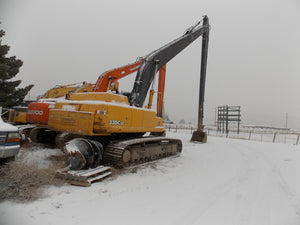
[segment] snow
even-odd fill
[[[78,144],[78,140],[74,139],[66,143],[66,146],[64,148],[65,153],[68,155],[73,155],[71,156],[75,155],[76,152],[80,152],[80,151],[77,144]]]
[[[101,100],[68,100],[64,98],[66,97],[62,97],[60,98],[53,98],[43,99],[39,99],[39,102],[55,102],[73,104],[79,104],[98,105],[105,105],[116,106],[120,106],[129,108],[133,108],[138,109],[144,111],[154,111],[154,109],[141,108],[139,107],[127,105],[129,104],[125,102],[118,102],[114,100],[113,100],[110,102],[105,101]],[[92,93],[75,93],[78,95],[83,94],[85,95],[90,94],[94,94]],[[56,109],[51,109],[54,110]]]
[[[52,225],[90,224],[99,223],[108,225],[113,224],[173,225],[212,224],[263,225],[267,224],[278,225],[295,225],[300,223],[300,182],[298,174],[300,170],[300,155],[299,146],[286,144],[256,142],[247,140],[229,139],[209,136],[206,144],[188,142],[192,134],[176,133],[166,133],[170,137],[183,139],[183,151],[180,157],[174,157],[139,166],[137,170],[128,169],[119,174],[86,188],[68,185],[60,187],[48,187],[48,197],[29,203],[19,203],[7,201],[0,204],[0,224],[11,225],[15,224],[32,225]]]
[[[60,103],[78,104],[82,104],[95,105],[104,105],[102,104],[108,105],[115,106],[119,106],[131,108],[133,107],[129,106],[126,102],[118,102],[114,101],[108,102],[100,100],[61,100]],[[139,109],[141,108],[136,107]]]
[[[144,111],[154,111],[154,109],[141,108],[139,107],[127,105],[129,104],[125,102],[118,102],[114,100],[113,100],[110,102],[99,100],[69,100],[63,99],[58,102],[62,103],[75,104],[80,104],[97,105],[105,105],[116,106],[120,106],[129,108],[133,108],[138,109]],[[83,94],[81,93],[75,93],[78,94]],[[86,94],[88,93],[83,93]]]
[[[18,130],[18,128],[10,124],[4,122],[0,116],[0,132],[17,132]]]
[[[25,147],[21,148],[19,153],[17,156],[17,160],[21,160],[27,165],[31,165],[36,166],[39,168],[45,169],[53,166],[53,162],[48,159],[53,156],[57,156],[62,155],[62,153],[60,149],[46,148],[42,148],[38,146],[33,146],[31,147]]]
[[[65,101],[65,96],[61,96],[63,97],[53,98],[42,98],[37,101],[40,102],[50,102],[48,103],[53,102],[55,103],[56,102],[60,102]]]

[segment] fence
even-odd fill
[[[228,138],[240,139],[256,141],[265,142],[292,144],[298,145],[300,141],[300,132],[288,131],[278,131],[270,129],[269,130],[259,129],[250,129],[248,128],[240,129],[238,134],[236,129],[232,129],[227,133],[223,133],[218,131],[216,127],[209,127],[204,129],[207,132],[208,136],[212,136]],[[166,131],[175,132],[182,132],[186,133],[188,132],[192,134],[196,129],[196,128],[190,125],[184,125],[166,124],[165,127]]]

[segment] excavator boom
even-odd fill
[[[130,104],[138,107],[142,107],[143,105],[149,89],[152,82],[156,73],[163,66],[194,41],[199,37],[205,33],[209,32],[210,26],[206,15],[203,20],[203,24],[197,23],[194,27],[192,27],[182,36],[169,43],[148,55],[143,61],[137,73],[135,81],[129,100]]]
[[[111,84],[117,80],[122,78],[132,73],[136,72],[139,68],[143,60],[141,57],[137,62],[132,63],[118,68],[107,71],[101,74],[98,79],[93,89],[93,92],[106,92]]]

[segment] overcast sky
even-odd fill
[[[29,96],[36,97],[57,84],[66,84],[84,81],[95,82],[100,74],[106,70],[121,66],[135,61],[138,56],[142,56],[181,36],[186,29],[202,18],[203,14],[208,16],[211,24],[205,98],[205,124],[214,123],[215,108],[220,105],[240,105],[242,109],[242,120],[244,124],[285,126],[286,114],[288,114],[288,127],[300,128],[300,104],[298,100],[300,96],[300,0],[181,0],[153,0],[149,1],[137,0],[112,0],[108,1],[96,0],[0,0],[0,15],[1,27],[7,32],[2,42],[11,46],[10,55],[14,55],[23,60],[24,64],[17,78],[23,80],[22,85],[35,84]],[[201,42],[201,37],[167,64],[167,74],[165,100],[165,109],[170,118],[176,120],[196,121],[197,116],[198,102]],[[134,75],[121,83],[121,89],[133,84]]]

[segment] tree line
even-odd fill
[[[13,79],[19,72],[23,64],[22,60],[16,58],[16,56],[7,56],[7,55],[11,47],[2,43],[2,39],[6,32],[2,29],[0,29],[0,106],[6,108],[10,108],[14,106],[21,105],[23,102],[25,97],[34,85],[29,85],[23,88],[18,88],[22,81],[17,79]],[[1,26],[1,21],[0,24]]]

